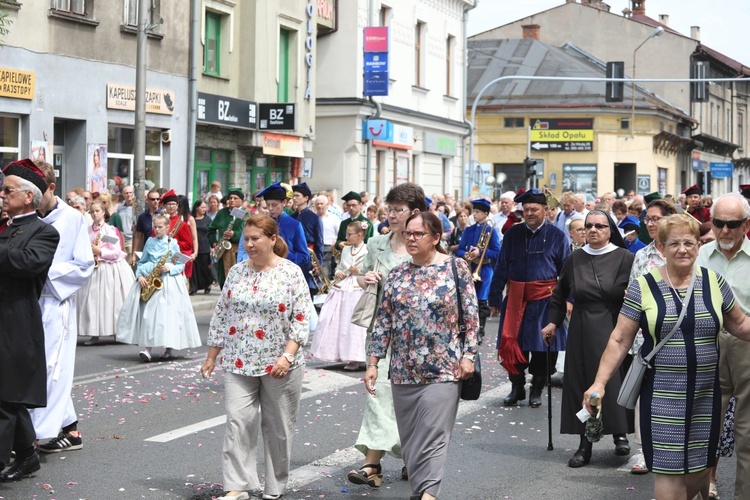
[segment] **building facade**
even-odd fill
[[[463,171],[464,139],[469,130],[464,118],[465,94],[465,46],[467,13],[475,4],[474,0],[352,0],[338,3],[338,30],[318,40],[317,79],[317,128],[311,175],[305,180],[312,186],[341,193],[365,190],[383,197],[393,185],[409,181],[422,185],[426,193],[450,193],[460,198],[463,187]],[[388,27],[387,96],[373,98],[376,104],[364,96],[365,87],[371,85],[364,76],[365,59],[371,65],[372,57],[366,58],[363,31],[366,26]]]
[[[58,194],[80,186],[94,191],[118,192],[133,181],[135,101],[136,29],[137,0],[42,0],[37,2],[0,1],[0,7],[8,12],[9,33],[3,40],[0,80],[0,161],[4,164],[21,157],[44,158],[54,166],[58,177]],[[170,186],[180,190],[187,189],[188,83],[188,36],[189,12],[173,2],[150,1],[148,43],[146,137],[146,186]]]
[[[472,40],[515,38],[520,36],[524,26],[537,26],[539,41],[556,45],[570,42],[603,61],[624,61],[624,75],[637,78],[689,78],[696,75],[698,63],[704,64],[703,77],[750,78],[750,69],[706,46],[700,39],[700,29],[695,25],[688,36],[669,28],[669,15],[659,14],[657,20],[646,14],[646,0],[630,0],[629,6],[620,14],[612,13],[608,4],[594,0],[562,0],[560,5],[474,36]],[[685,137],[693,143],[685,146],[689,152],[679,162],[675,192],[695,183],[703,184],[706,192],[716,195],[737,189],[739,184],[750,181],[750,160],[747,153],[748,132],[746,128],[748,83],[712,83],[706,87],[704,102],[693,102],[694,90],[689,83],[652,82],[645,85],[677,109],[690,115],[696,122],[694,128]],[[696,25],[704,13],[696,9]]]
[[[203,57],[197,87],[198,93],[195,160],[192,196],[196,199],[205,195],[214,179],[221,182],[224,194],[229,187],[240,187],[247,193],[253,193],[276,181],[292,181],[303,173],[311,153],[316,132],[315,110],[318,37],[336,28],[336,0],[294,0],[242,2],[238,0],[198,0],[200,4],[199,50]]]

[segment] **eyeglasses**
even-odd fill
[[[387,210],[388,215],[393,215],[391,214],[400,215],[404,213],[404,212],[408,211],[408,208],[397,208],[399,209],[387,207],[389,208],[385,209]]]
[[[651,223],[658,224],[658,222],[663,218],[661,217],[648,217],[648,216],[644,218],[644,223],[647,224]]]
[[[712,221],[713,226],[722,230],[725,226],[730,229],[735,229],[739,227],[743,223],[748,219],[744,218],[741,220],[735,220],[727,221],[713,218]]]
[[[406,240],[409,240],[413,238],[415,241],[419,241],[423,239],[426,235],[433,234],[431,233],[424,232],[418,231],[402,231],[401,233],[402,237]]]
[[[694,249],[699,243],[695,241],[667,241],[666,246],[671,250],[676,251],[680,249],[680,247],[684,247],[686,250],[690,251]]]
[[[608,224],[592,223],[586,223],[584,227],[588,230],[594,228],[597,230],[601,230],[610,228]]]
[[[20,189],[15,189],[7,187],[3,187],[2,189],[2,193],[5,195],[8,195],[12,194],[16,192],[23,191]]]
[[[583,227],[579,228],[576,228],[570,230],[572,231],[581,232],[585,232],[585,228]]]
[[[361,234],[356,232],[352,233],[347,232],[346,235],[347,237],[354,236],[359,234]]]

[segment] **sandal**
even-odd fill
[[[637,458],[631,469],[631,474],[641,475],[643,474],[647,474],[649,471],[645,462],[645,457],[640,449],[636,456]]]
[[[365,464],[358,470],[353,470],[348,473],[347,477],[350,482],[354,484],[366,484],[371,487],[376,488],[381,487],[383,475],[382,472],[382,468],[380,464]],[[365,469],[371,469],[376,472],[369,475]]]
[[[408,472],[406,466],[403,466],[401,472],[401,479],[405,481],[408,480]]]
[[[709,494],[708,498],[711,499],[719,499],[719,496],[718,489],[715,482],[711,481],[709,489]]]

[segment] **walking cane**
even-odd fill
[[[552,370],[551,361],[551,347],[550,345],[551,335],[547,333],[546,338],[547,350],[546,354],[547,358],[547,382],[548,416],[548,441],[547,450],[551,451],[554,449],[552,441],[552,408],[551,385],[551,374]]]

